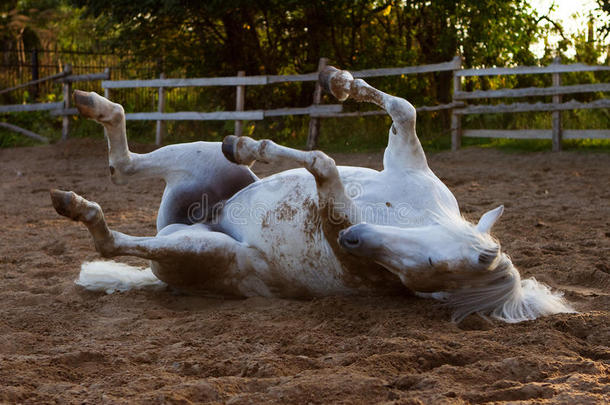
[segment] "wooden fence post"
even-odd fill
[[[237,85],[236,88],[236,111],[244,111],[245,103],[245,85]],[[236,119],[234,129],[234,135],[239,137],[243,135],[243,121]],[[239,77],[245,77],[245,71],[239,71],[237,75]]]
[[[462,130],[461,119],[461,115],[457,114],[454,107],[451,111],[451,147],[452,151],[457,151],[461,146]],[[453,89],[452,102],[456,102],[455,95],[457,92],[461,91],[461,76],[456,75],[457,70],[453,70]],[[454,58],[458,58],[460,62],[460,70],[462,61],[461,56],[458,55]]]
[[[561,111],[556,110],[552,112],[552,151],[555,152],[561,151],[562,147],[562,126]],[[552,73],[552,86],[561,86],[561,78],[560,73]],[[552,100],[553,104],[560,104],[562,100],[562,95],[553,95]],[[561,63],[561,58],[558,56],[553,60],[553,64],[557,64]]]
[[[111,72],[110,68],[106,68],[104,71],[104,74],[105,72],[107,76],[106,80],[111,80]],[[110,100],[110,89],[108,88],[104,88],[104,97]]]
[[[310,115],[309,127],[307,140],[306,149],[311,150],[315,149],[317,146],[317,142],[319,134],[320,124],[320,117],[313,117]],[[320,104],[322,97],[322,89],[320,83],[316,81],[314,93],[313,98],[313,105],[317,105]],[[320,58],[317,70],[318,74],[325,68],[328,62],[328,58]]]
[[[70,81],[63,81],[63,109],[66,110],[70,108],[71,94],[71,89],[72,85]],[[69,132],[70,115],[63,115],[62,120],[62,133],[61,140],[64,141],[68,139]],[[72,67],[69,63],[64,66],[64,73],[69,74],[72,72]]]
[[[165,124],[163,120],[156,120],[156,136],[155,141],[156,145],[162,145],[165,129]],[[159,87],[158,92],[158,112],[163,114],[165,107],[165,87]],[[159,79],[165,79],[165,73],[160,73]]]

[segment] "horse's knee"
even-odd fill
[[[111,125],[119,126],[122,125],[125,120],[125,114],[123,106],[119,104],[110,102],[111,104],[111,108],[106,117],[103,117],[107,120],[102,123],[107,123]]]
[[[312,151],[311,154],[310,162],[307,168],[314,176],[318,183],[322,183],[329,179],[336,177],[338,178],[338,170],[335,161],[331,157],[320,151]]]

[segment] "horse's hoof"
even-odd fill
[[[222,152],[228,161],[237,164],[241,164],[237,160],[235,154],[235,149],[238,141],[238,137],[234,135],[229,135],[224,138],[222,144]]]
[[[71,193],[60,190],[55,189],[51,189],[50,193],[53,206],[58,214],[71,218],[69,206],[71,206],[72,195],[71,197]]]
[[[89,201],[71,191],[65,191],[53,189],[50,192],[52,203],[57,213],[70,219],[87,223],[93,222],[101,217],[102,213],[101,209],[97,203]]]
[[[73,95],[75,105],[80,115],[86,118],[96,118],[95,109],[95,104],[93,96],[91,92],[87,92],[79,90],[74,90]]]
[[[352,75],[348,71],[340,70],[332,66],[326,66],[319,74],[319,82],[323,89],[334,96],[340,101],[344,101],[349,97],[351,85],[354,79]]]

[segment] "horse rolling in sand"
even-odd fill
[[[321,85],[341,101],[350,97],[360,102],[372,102],[385,110],[393,120],[381,171],[358,167],[336,166],[332,158],[319,151],[301,151],[277,145],[271,141],[229,136],[222,142],[198,142],[167,146],[146,154],[134,154],[128,150],[124,109],[95,93],[74,91],[75,104],[82,115],[103,125],[108,140],[110,173],[114,183],[123,184],[128,178],[161,177],[166,184],[157,219],[157,235],[153,237],[135,237],[109,229],[99,205],[71,192],[51,190],[52,202],[58,213],[85,224],[93,238],[96,249],[103,257],[134,256],[149,259],[154,276],[175,288],[201,293],[227,296],[314,297],[333,295],[380,295],[401,293],[405,287],[421,295],[441,300],[454,309],[453,320],[459,321],[473,312],[512,323],[534,319],[539,316],[573,311],[561,296],[533,279],[521,280],[519,272],[489,232],[502,213],[502,206],[485,213],[475,225],[462,218],[455,197],[430,169],[415,130],[417,112],[407,100],[383,93],[361,80],[354,80],[350,73],[329,67],[320,74]],[[256,160],[272,163],[291,161],[303,167],[259,179],[248,167]],[[112,279],[113,263],[101,267]],[[95,285],[95,276],[85,284]]]

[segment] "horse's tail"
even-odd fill
[[[91,291],[103,291],[110,294],[116,291],[126,291],[134,289],[159,290],[163,289],[167,286],[153,274],[151,268],[143,269],[112,261],[94,261],[92,262],[84,262],[81,266],[81,270],[79,276],[75,283]]]
[[[459,322],[472,313],[477,313],[483,316],[489,316],[510,323],[532,320],[542,316],[560,313],[571,313],[575,312],[563,297],[562,292],[554,292],[546,285],[532,278],[522,280],[518,271],[507,256],[503,255],[495,269],[490,274],[482,287],[460,290],[450,293],[446,297],[447,304],[455,309],[452,318],[454,322]]]

